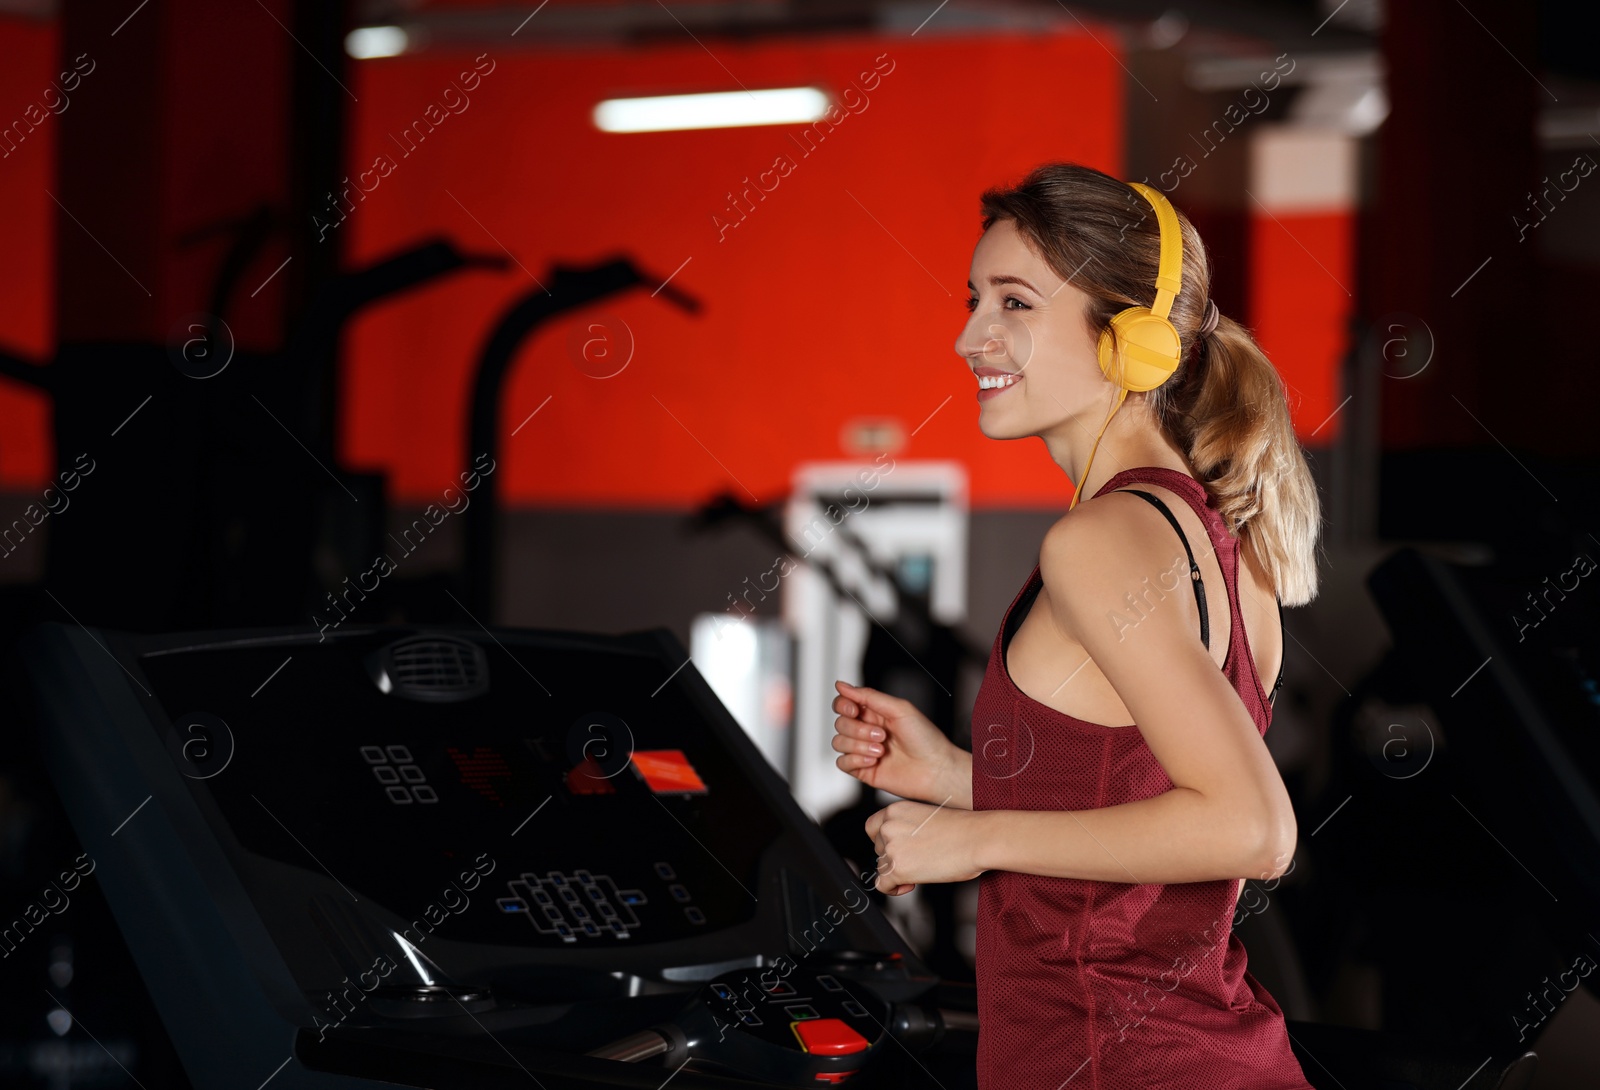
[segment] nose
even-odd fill
[[[996,359],[1003,357],[1006,351],[1005,328],[990,314],[980,309],[972,314],[955,341],[954,348],[957,354],[971,365],[993,364]]]

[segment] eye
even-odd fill
[[[1015,296],[1007,296],[1003,302],[1004,304],[1015,303],[1022,309],[1030,309],[1032,308]],[[978,301],[976,295],[968,298],[965,305],[969,313],[975,311]]]

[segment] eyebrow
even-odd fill
[[[989,283],[995,286],[1006,284],[1017,284],[1027,288],[1036,294],[1043,295],[1037,288],[1024,278],[1011,275],[995,274],[990,276]],[[976,290],[969,280],[966,286],[970,289]]]

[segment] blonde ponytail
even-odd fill
[[[1229,530],[1240,538],[1240,549],[1270,575],[1270,581],[1285,606],[1305,605],[1319,592],[1315,548],[1321,527],[1320,502],[1316,485],[1292,426],[1283,380],[1247,329],[1223,315],[1198,354],[1186,405],[1172,405],[1167,422],[1215,502]]]

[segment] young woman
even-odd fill
[[[1318,495],[1291,425],[1282,380],[1247,331],[1210,304],[1208,258],[1196,230],[1157,193],[1075,164],[1045,164],[1015,187],[982,195],[983,233],[972,256],[968,321],[954,348],[979,381],[979,429],[991,439],[1036,438],[1076,487],[1071,507],[1044,535],[1037,566],[1004,617],[972,715],[973,751],[958,749],[907,701],[839,681],[835,700],[837,766],[868,785],[901,797],[866,823],[877,850],[877,889],[903,895],[919,884],[980,878],[976,954],[979,1018],[978,1077],[983,1090],[1181,1088],[1185,1090],[1309,1090],[1276,1002],[1247,970],[1245,950],[1230,928],[1244,879],[1274,879],[1289,870],[1298,834],[1294,812],[1264,741],[1272,699],[1261,678],[1282,677],[1281,605],[1307,604],[1317,592]],[[1171,323],[1171,359],[1146,386],[1127,377],[1152,358],[1113,317],[1146,306]]]

